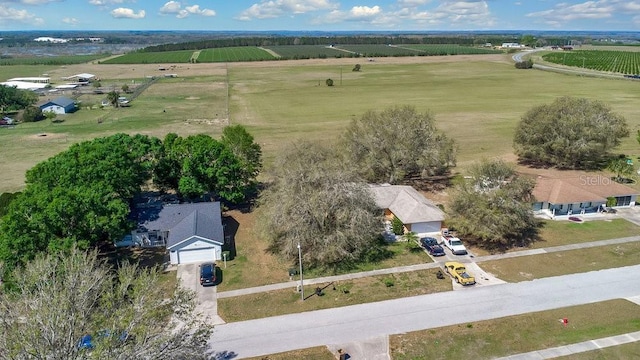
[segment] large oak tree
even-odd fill
[[[522,161],[536,165],[573,169],[585,169],[602,167],[610,155],[609,151],[619,145],[622,138],[629,135],[629,130],[625,119],[620,115],[613,112],[610,107],[599,101],[582,98],[566,97],[557,98],[553,103],[534,107],[523,116],[516,129],[514,140],[515,151]]]
[[[374,111],[368,111],[359,118],[352,121],[344,136],[346,149],[345,153],[354,168],[369,182],[379,182],[398,183],[409,178],[427,178],[434,175],[445,175],[455,163],[456,149],[453,140],[437,129],[433,115],[428,112],[419,114],[413,106],[395,106],[378,112]]]
[[[486,160],[473,165],[470,170],[470,179],[458,185],[453,194],[448,211],[451,218],[448,222],[468,241],[489,249],[504,249],[516,246],[524,246],[537,238],[538,222],[535,218],[532,209],[534,180],[517,175],[513,167],[501,160]]]
[[[259,202],[259,223],[262,233],[271,243],[270,249],[288,261],[298,263],[298,242],[302,249],[303,262],[305,266],[329,268],[348,268],[357,262],[378,256],[382,253],[379,241],[379,235],[382,228],[382,212],[376,206],[371,192],[368,187],[340,163],[335,152],[316,143],[299,142],[290,145],[276,158],[272,168],[272,181],[262,193]]]

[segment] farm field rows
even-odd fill
[[[274,60],[274,56],[262,49],[255,47],[246,47],[229,47],[208,49],[202,50],[197,58],[197,62],[227,62],[250,61]]]
[[[546,61],[567,66],[580,67],[599,71],[610,72],[625,74],[640,74],[640,52],[603,50],[575,50],[573,51],[554,52],[543,55],[542,58]]]
[[[359,54],[366,57],[375,57],[398,56],[416,56],[421,54],[421,52],[417,50],[393,46],[383,45],[377,45],[373,44],[371,45],[337,45],[336,47],[355,53]]]
[[[190,50],[182,50],[178,51],[154,52],[136,52],[128,53],[124,55],[106,60],[100,63],[107,64],[135,64],[158,63],[188,63],[191,57],[194,52]]]
[[[266,46],[265,48],[277,53],[283,59],[299,59],[322,58],[347,57],[351,55],[346,52],[322,45],[282,45],[280,46]]]
[[[423,44],[417,45],[410,44],[408,45],[398,45],[398,47],[411,49],[418,50],[425,53],[427,55],[457,55],[480,54],[497,54],[504,52],[500,50],[496,50],[485,48],[480,48],[468,46],[453,45],[443,44],[435,44],[431,45],[427,44]]]

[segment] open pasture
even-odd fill
[[[254,62],[219,64],[178,64],[175,71],[180,77],[173,79],[163,79],[143,93],[129,108],[113,110],[81,110],[65,117],[64,122],[57,124],[43,122],[19,125],[12,129],[0,128],[0,142],[8,156],[0,158],[0,171],[3,175],[0,192],[19,190],[24,184],[24,170],[64,149],[75,142],[120,131],[132,133],[138,132],[162,136],[171,131],[186,135],[200,131],[216,135],[227,118],[221,115],[227,107],[227,78],[229,88],[228,111],[230,124],[244,124],[263,148],[267,169],[275,154],[287,143],[301,138],[321,141],[328,145],[335,144],[351,120],[361,116],[366,110],[378,110],[395,105],[413,105],[420,111],[432,111],[439,127],[456,140],[458,148],[458,165],[462,168],[483,157],[501,156],[513,160],[512,138],[515,126],[523,114],[533,106],[552,102],[557,97],[567,95],[603,100],[628,120],[632,135],[640,128],[640,92],[636,81],[591,78],[540,71],[515,69],[509,55],[461,55],[455,56],[386,57],[370,63],[357,58]],[[100,65],[83,64],[45,70],[54,78],[82,72],[97,73],[105,84],[118,78],[117,83],[163,74],[152,65]],[[637,154],[638,144],[633,136],[623,141],[620,151],[629,154]],[[33,73],[40,74],[46,69],[35,65]],[[357,62],[362,66],[360,73],[351,71]],[[327,78],[334,79],[334,87],[324,85]],[[53,134],[48,137],[36,137],[43,132]]]
[[[178,51],[152,52],[134,52],[125,54],[121,56],[115,57],[102,61],[103,64],[148,64],[152,63],[156,64],[161,63],[188,63],[192,57],[193,51],[189,50],[182,50]]]
[[[634,51],[595,50],[594,50],[577,50],[573,51],[558,51],[549,53],[542,56],[545,61],[568,66],[578,67],[582,67],[593,70],[625,74],[640,74],[640,52]]]
[[[197,62],[226,62],[249,61],[274,60],[274,56],[262,49],[255,47],[244,46],[242,47],[233,47],[215,48],[202,50],[197,58]]]

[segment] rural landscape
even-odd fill
[[[1,159],[0,205],[1,315],[0,357],[10,359],[54,358],[77,359],[155,358],[172,359],[415,359],[494,358],[628,359],[640,356],[640,290],[633,274],[640,265],[640,211],[637,206],[640,147],[640,47],[635,37],[570,34],[484,34],[292,36],[215,36],[149,44],[125,43],[127,51],[98,48],[93,54],[41,56],[26,54],[0,57]],[[203,264],[214,263],[210,286],[204,286]],[[25,37],[1,35],[32,51]]]

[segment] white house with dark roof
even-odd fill
[[[221,207],[219,202],[202,202],[200,203],[174,204],[165,204],[159,207],[142,208],[137,210],[138,228],[132,232],[130,240],[133,244],[141,246],[165,246],[169,252],[171,264],[197,263],[212,262],[222,259],[222,247],[224,243],[224,227],[223,229]]]
[[[532,206],[535,213],[551,217],[588,214],[600,211],[610,197],[614,202],[613,207],[634,207],[637,200],[638,191],[628,186],[616,182],[608,177],[597,174],[582,173],[564,177],[538,177],[532,193],[536,200]]]
[[[53,100],[49,101],[39,106],[42,112],[53,112],[60,115],[75,112],[77,108],[74,100],[66,97],[59,97]]]
[[[413,232],[419,235],[430,234],[440,232],[445,216],[444,212],[431,201],[410,186],[382,184],[383,185],[370,185],[370,188],[373,193],[377,206],[385,211],[385,216],[389,221],[395,216],[403,222],[406,232]]]

